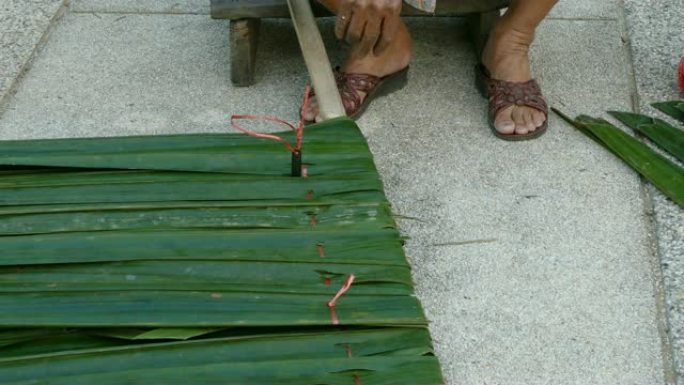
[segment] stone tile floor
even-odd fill
[[[401,230],[409,237],[407,246],[419,295],[433,324],[431,329],[448,384],[663,384],[684,378],[682,342],[684,327],[682,296],[682,211],[648,188],[627,167],[553,116],[549,134],[530,143],[506,143],[494,139],[486,126],[485,105],[472,85],[474,58],[461,20],[411,19],[409,25],[417,34],[410,85],[403,91],[377,101],[359,123],[369,141],[396,212],[414,220],[400,219]],[[266,113],[296,120],[300,97],[307,77],[290,24],[284,20],[264,23],[256,85],[247,89],[233,88],[228,79],[227,22],[209,19],[207,1],[178,2],[73,0],[69,5],[53,0],[6,0],[0,8],[0,138],[67,137],[226,131],[230,113]],[[562,1],[542,27],[533,54],[533,67],[551,104],[571,113],[601,114],[606,109],[630,109],[637,93],[643,109],[649,100],[677,97],[668,73],[673,62],[684,52],[683,35],[675,28],[684,8],[682,0],[658,1],[614,0]],[[330,21],[321,22],[335,62],[343,55],[330,35]]]

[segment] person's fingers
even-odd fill
[[[341,1],[335,28],[335,36],[340,40],[344,39],[347,34],[347,30],[352,18],[353,10],[353,2],[349,1]]]
[[[398,33],[401,23],[400,13],[401,11],[401,6],[398,8],[394,8],[390,10],[390,14],[383,18],[380,35],[377,43],[374,48],[375,54],[380,54],[390,46]]]
[[[377,54],[380,54],[386,50],[393,42],[399,30],[400,22],[400,17],[388,17],[383,20],[380,36],[374,48],[374,52]]]
[[[346,40],[349,44],[356,45],[360,42],[364,34],[364,30],[366,26],[367,22],[366,15],[362,13],[357,12],[353,14],[353,15],[349,23],[346,34]]]
[[[363,34],[359,43],[359,53],[363,55],[369,54],[374,48],[378,42],[381,35],[382,20],[379,15],[372,11],[368,15],[367,21],[364,29]]]

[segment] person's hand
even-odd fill
[[[349,43],[358,47],[362,54],[373,52],[378,54],[385,50],[391,44],[399,29],[400,23],[400,15],[402,7],[402,0],[340,0],[337,24],[335,30],[336,37],[340,40],[344,39]]]

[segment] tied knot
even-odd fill
[[[311,93],[310,87],[307,85],[304,95],[303,107],[300,113],[300,120],[297,126],[277,117],[269,116],[244,114],[242,115],[232,115],[230,120],[232,127],[252,137],[267,139],[277,141],[283,143],[289,151],[296,155],[300,153],[302,145],[305,125],[304,113],[307,109]],[[273,134],[260,133],[248,129],[236,123],[237,120],[258,120],[272,122],[284,125],[290,128],[295,134],[296,142],[292,144],[280,136]]]
[[[331,317],[331,321],[333,325],[339,325],[339,321],[336,310],[336,306],[337,302],[351,287],[355,279],[355,275],[352,274],[348,276],[343,285],[333,298],[327,303],[327,305],[330,311]]]

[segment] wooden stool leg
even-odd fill
[[[487,42],[489,35],[500,16],[498,9],[497,11],[468,15],[468,26],[476,52],[478,60],[482,57],[482,53]]]
[[[260,19],[252,18],[245,19],[231,20],[230,27],[230,42],[231,76],[232,83],[236,86],[241,87],[246,87],[254,84],[254,78],[260,21]]]

